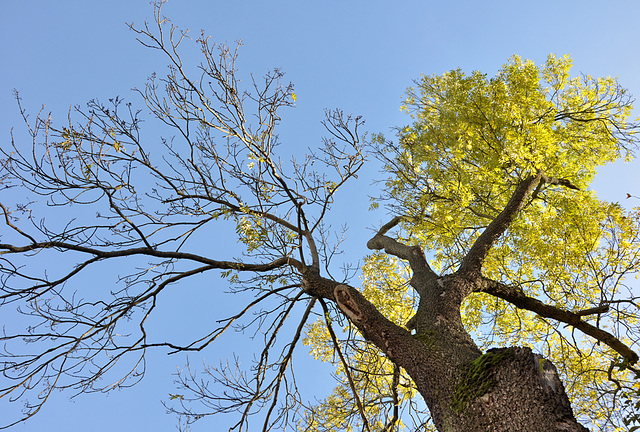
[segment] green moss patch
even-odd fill
[[[434,330],[430,330],[423,333],[413,335],[413,338],[419,340],[428,346],[431,347],[434,345],[437,338],[438,333]]]
[[[514,356],[514,350],[510,348],[485,353],[473,361],[467,363],[462,366],[461,377],[459,382],[454,389],[454,394],[452,398],[452,406],[456,411],[460,412],[464,410],[469,402],[489,392],[496,384],[494,373],[496,367],[505,360]]]

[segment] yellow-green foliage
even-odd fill
[[[554,218],[565,221],[566,213],[575,214],[575,208],[598,207],[598,200],[587,189],[596,172],[597,167],[627,154],[612,132],[617,125],[624,130],[627,126],[627,117],[631,108],[613,79],[568,78],[571,62],[567,57],[561,58],[550,56],[543,68],[514,56],[491,80],[478,71],[468,76],[458,69],[439,76],[421,77],[418,89],[410,89],[404,108],[410,113],[414,123],[402,129],[395,164],[387,167],[394,174],[387,182],[392,197],[401,203],[407,215],[415,217],[412,226],[429,248],[437,254],[437,262],[441,268],[449,268],[463,256],[474,237],[505,205],[518,181],[540,170],[549,176],[566,179],[584,191],[580,192],[560,187],[546,187],[539,191],[537,203],[527,207],[526,217],[543,223],[535,223],[541,229],[552,229]],[[511,229],[528,231],[533,225],[524,220],[521,227]]]

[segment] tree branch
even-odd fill
[[[249,208],[243,208],[228,201],[206,195],[190,194],[183,194],[178,197],[165,200],[165,203],[180,201],[188,199],[200,199],[216,203],[228,208],[231,211],[240,214],[248,214],[264,218],[272,221],[292,231],[302,235],[306,235],[306,232],[301,230],[300,228],[285,220],[265,211],[260,211]]]
[[[367,242],[367,247],[372,250],[383,250],[387,253],[402,259],[408,261],[415,277],[422,277],[424,280],[435,279],[439,276],[432,270],[427,261],[421,246],[407,246],[384,234],[401,222],[401,217],[396,216],[389,222],[382,226],[380,230],[376,233],[374,237]]]
[[[364,429],[370,432],[371,431],[362,402],[358,394],[352,375],[350,371],[350,367],[344,356],[340,347],[335,333],[332,327],[328,308],[323,299],[320,299],[320,303],[323,309],[325,318],[325,322],[335,349],[341,361],[352,392],[362,420]]]
[[[478,283],[478,287],[477,292],[484,292],[504,300],[521,309],[532,311],[543,317],[552,319],[570,325],[575,328],[605,344],[618,353],[632,364],[635,364],[639,359],[639,355],[617,338],[610,333],[582,320],[582,316],[592,313],[602,312],[601,308],[595,308],[587,311],[577,312],[572,312],[548,305],[534,298],[527,296],[520,290],[514,287],[486,278],[482,278]]]
[[[200,255],[182,252],[162,251],[146,248],[135,248],[120,250],[114,250],[106,251],[58,241],[52,241],[50,242],[39,242],[24,246],[16,246],[9,244],[0,244],[0,255],[14,253],[23,253],[27,252],[54,248],[91,254],[102,259],[140,255],[171,259],[184,259],[206,264],[216,269],[246,271],[266,272],[286,265],[290,265],[301,271],[302,267],[301,262],[289,257],[281,257],[269,263],[259,264],[245,263],[234,261],[223,261],[213,260]]]
[[[477,273],[479,274],[485,259],[492,246],[507,229],[513,220],[516,214],[524,207],[527,198],[539,184],[542,178],[542,173],[539,172],[536,176],[532,175],[522,181],[516,188],[505,207],[476,240],[462,261],[457,273]]]
[[[476,240],[464,258],[458,270],[458,273],[479,273],[481,269],[485,259],[491,248],[500,237],[509,227],[516,216],[525,206],[530,196],[539,188],[544,184],[559,185],[575,190],[580,190],[567,179],[560,179],[546,175],[540,171],[535,175],[531,175],[519,183],[505,207],[493,220]]]
[[[393,408],[392,409],[393,415],[387,422],[382,432],[391,432],[394,430],[399,418],[399,411],[400,399],[398,389],[399,384],[400,380],[400,370],[398,365],[394,363],[394,368],[392,381],[391,386]]]

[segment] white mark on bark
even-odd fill
[[[334,296],[336,300],[338,306],[343,313],[353,322],[357,324],[362,322],[362,315],[357,306],[350,296],[348,290],[350,289],[344,285],[337,285],[334,290]]]
[[[389,333],[386,331],[382,331],[381,335],[384,341],[385,351],[388,357],[392,358],[393,356],[393,352],[390,347],[389,337]]]

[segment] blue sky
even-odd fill
[[[514,53],[541,63],[549,53],[572,55],[575,71],[598,76],[617,76],[621,84],[640,97],[640,3],[636,1],[424,1],[230,1],[170,0],[163,12],[181,27],[189,27],[196,38],[201,28],[216,41],[231,43],[242,39],[239,66],[242,73],[260,75],[274,67],[284,69],[298,96],[297,107],[285,113],[279,134],[285,146],[312,147],[320,143],[322,132],[321,124],[324,108],[338,108],[365,117],[368,131],[390,133],[391,128],[407,122],[399,107],[404,91],[421,74],[438,74],[454,68],[494,73]],[[152,19],[152,8],[147,0],[6,1],[0,2],[0,59],[0,140],[7,143],[12,125],[19,138],[23,132],[12,91],[19,90],[25,107],[34,115],[43,103],[59,121],[64,121],[69,107],[96,97],[104,99],[118,95],[139,103],[130,88],[141,86],[153,71],[163,72],[165,61],[156,53],[139,45],[125,23]],[[80,430],[103,431],[175,430],[175,419],[165,413],[160,401],[173,391],[171,373],[183,364],[183,359],[159,353],[149,356],[149,375],[135,388],[107,394],[83,395],[69,402],[68,394],[57,394],[29,423],[13,428],[17,431],[54,431]],[[371,228],[384,219],[384,213],[369,214],[366,192],[375,196],[377,185],[370,185],[376,170],[364,174],[333,218],[352,220],[344,261],[355,263],[367,253],[365,242]],[[636,162],[604,167],[595,187],[604,198],[623,202],[627,192],[640,196],[640,164]],[[182,323],[193,317],[193,304],[179,294],[165,304],[164,313],[171,318],[157,328],[176,333],[175,316]],[[309,375],[309,389],[328,378],[317,374],[318,365],[309,361],[299,373]],[[215,364],[221,352],[215,347],[203,356]],[[213,422],[200,424],[195,430],[219,429]],[[245,349],[230,339],[225,347],[240,351]],[[200,60],[189,51],[184,60],[195,64]],[[0,310],[0,323],[10,319]],[[204,317],[192,325],[203,325]],[[200,301],[209,303],[205,293]]]

